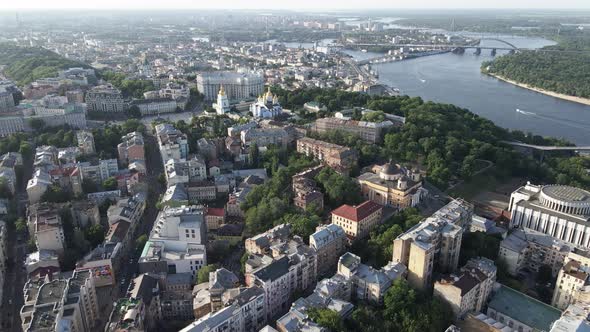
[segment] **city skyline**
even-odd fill
[[[513,1],[505,0],[496,1],[492,3],[475,2],[466,0],[453,0],[447,1],[443,4],[433,0],[424,0],[408,2],[392,2],[384,0],[373,0],[362,2],[349,0],[337,1],[326,1],[320,2],[309,0],[304,0],[296,2],[281,2],[271,3],[259,0],[248,1],[236,0],[222,0],[210,3],[196,2],[189,0],[171,0],[164,3],[153,0],[127,0],[123,1],[111,0],[105,0],[100,3],[84,2],[69,0],[53,0],[50,6],[43,0],[28,0],[19,2],[3,4],[0,8],[0,12],[4,10],[65,9],[137,9],[141,10],[160,9],[243,9],[262,10],[266,9],[315,10],[322,10],[405,9],[519,9],[590,9],[590,2],[583,0],[566,0],[557,2],[553,1],[517,0]]]

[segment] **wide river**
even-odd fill
[[[402,94],[421,97],[425,100],[455,104],[491,120],[498,125],[506,128],[515,129],[540,135],[564,138],[578,145],[590,145],[590,106],[580,104],[548,96],[506,83],[480,73],[481,62],[493,59],[489,50],[483,50],[480,56],[473,55],[473,50],[468,50],[462,55],[456,55],[451,53],[377,65],[372,67],[378,71],[380,81],[391,86],[399,88]],[[503,36],[500,38],[522,48],[538,48],[553,43],[547,40],[518,37]],[[361,59],[380,55],[375,53],[365,53],[358,51],[346,51],[356,58]],[[482,40],[482,46],[502,46],[498,42]]]

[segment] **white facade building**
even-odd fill
[[[590,192],[579,188],[560,185],[552,185],[540,186],[529,183],[513,192],[510,199],[509,208],[511,215],[510,228],[527,228],[550,235],[557,239],[564,241],[573,245],[585,248],[590,248]]]
[[[206,73],[202,73],[197,76],[197,90],[204,95],[206,101],[213,101],[216,97],[222,85],[223,85],[228,98],[231,100],[241,100],[255,97],[263,93],[264,87],[264,79],[261,74],[229,72],[208,72]]]

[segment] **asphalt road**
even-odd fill
[[[20,310],[24,303],[23,287],[28,277],[24,268],[24,263],[27,253],[26,243],[27,239],[26,235],[17,235],[13,228],[8,228],[7,233],[6,249],[7,259],[7,266],[3,289],[2,305],[0,317],[0,326],[2,331],[21,331]],[[32,174],[32,161],[28,162],[24,159],[23,172],[24,181],[18,186],[16,195],[17,199],[17,215],[23,218],[25,217],[28,200],[26,192],[26,185]]]

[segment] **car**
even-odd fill
[[[12,305],[13,302],[12,299],[9,299],[8,302],[9,305]]]

